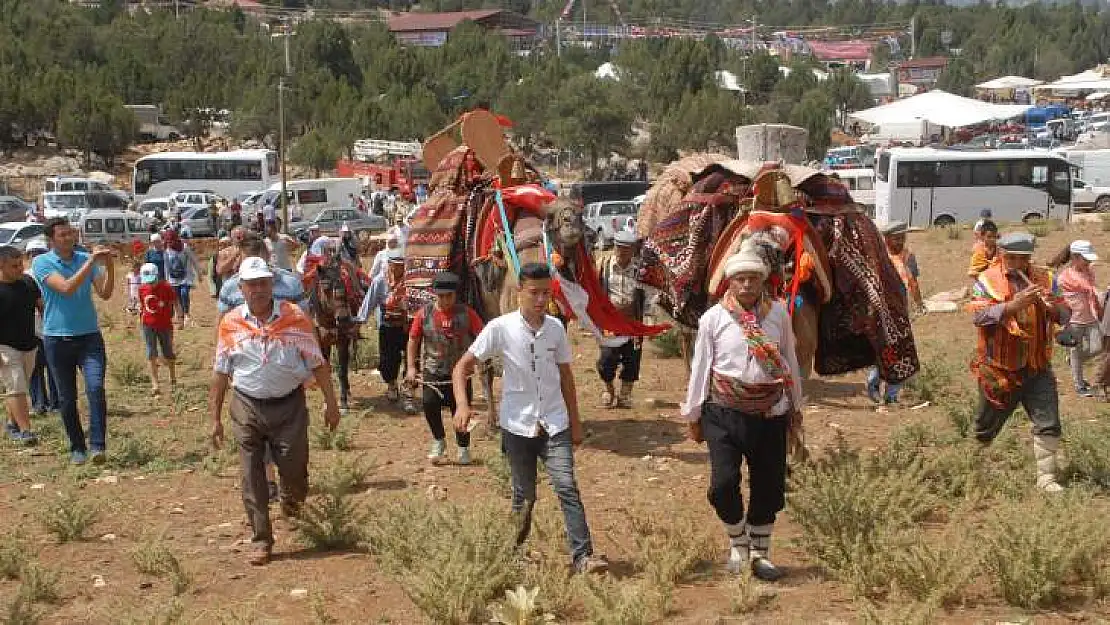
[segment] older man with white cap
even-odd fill
[[[371,267],[370,278],[372,280],[384,274],[386,270],[391,250],[400,248],[401,231],[397,226],[392,226],[386,233],[386,247],[376,254]]]
[[[613,255],[603,263],[599,270],[599,282],[611,301],[621,314],[636,321],[642,321],[646,306],[647,290],[638,278],[639,266],[635,263],[637,236],[632,230],[623,229],[614,234],[615,251]],[[596,367],[599,375],[606,388],[602,395],[601,403],[603,408],[632,408],[632,389],[638,380],[642,354],[642,337],[620,337],[606,345],[602,345]],[[620,390],[618,395],[613,383],[620,367]]]
[[[219,323],[213,378],[209,396],[209,413],[212,420],[212,444],[219,448],[225,437],[221,414],[228,386],[233,389],[230,411],[232,426],[239,448],[242,496],[252,530],[252,546],[248,560],[253,566],[269,563],[274,539],[269,514],[269,487],[265,473],[266,450],[271,449],[280,475],[282,513],[288,517],[296,517],[308,493],[308,410],[303,385],[313,377],[325,396],[325,424],[334,431],[339,419],[339,412],[328,365],[319,348],[311,320],[294,304],[273,299],[273,271],[262,257],[248,257],[242,262],[238,276],[245,302],[224,316]]]
[[[785,302],[769,299],[764,289],[769,270],[756,250],[746,247],[726,261],[724,276],[728,279],[728,289],[723,298],[700,318],[688,391],[680,412],[688,424],[688,436],[696,442],[707,441],[711,467],[708,497],[723,525],[731,543],[726,568],[736,574],[749,565],[755,577],[769,582],[779,579],[783,574],[769,559],[772,529],[778,512],[784,508],[788,429],[800,426],[802,401],[800,369],[795,354],[795,340]],[[750,498],[746,516],[742,497],[740,465],[745,459],[748,464]]]

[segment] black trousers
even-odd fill
[[[637,347],[638,339],[631,339],[618,347],[601,347],[597,367],[598,374],[604,382],[610,383],[615,379],[618,366],[621,367],[620,379],[624,382],[634,382],[638,380],[642,355],[642,344]]]
[[[443,440],[446,434],[443,422],[442,409],[446,406],[452,416],[457,406],[451,381],[447,380],[424,380],[422,401],[425,417],[433,437],[438,440]],[[458,448],[469,447],[470,437],[470,432],[459,432],[455,430],[455,437]],[[471,382],[467,381],[466,390],[468,401],[472,400],[473,395]]]
[[[770,418],[760,415],[749,415],[707,401],[702,407],[701,420],[702,432],[709,451],[711,470],[708,498],[722,522],[732,525],[745,520],[743,499],[741,493],[741,462],[747,460],[750,483],[749,488],[749,504],[746,521],[750,525],[768,525],[774,522],[778,511],[785,507],[785,494],[787,445],[787,417]]]
[[[385,382],[392,383],[397,380],[398,375],[405,360],[408,336],[405,327],[384,325],[379,328],[379,370]]]

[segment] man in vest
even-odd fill
[[[373,279],[360,307],[356,321],[364,324],[371,312],[376,311],[379,331],[379,371],[387,386],[386,399],[391,402],[397,402],[403,397],[397,381],[401,366],[405,362],[406,336],[409,327],[406,303],[407,293],[404,281],[405,263],[403,253],[398,247],[390,251],[386,272]],[[411,397],[406,388],[404,395],[404,411],[411,413],[416,411]]]
[[[792,326],[784,301],[768,299],[763,286],[770,271],[758,253],[749,248],[744,248],[726,261],[724,274],[729,283],[727,294],[700,318],[692,361],[688,393],[679,413],[688,422],[688,435],[694,442],[707,442],[710,462],[709,499],[731,540],[727,568],[734,574],[749,566],[754,576],[765,581],[775,581],[784,575],[769,559],[772,530],[777,514],[785,505],[786,457],[790,430],[801,426],[802,395]],[[746,515],[741,490],[741,463],[747,461],[750,493]]]
[[[412,322],[407,347],[407,370],[406,381],[410,389],[416,387],[417,357],[423,346],[423,356],[420,369],[423,379],[423,408],[429,428],[434,438],[428,458],[437,463],[443,460],[445,453],[445,430],[442,418],[442,408],[447,407],[453,414],[457,406],[451,379],[452,369],[483,328],[482,320],[471,307],[457,301],[458,278],[454,274],[445,272],[435,276],[432,286],[437,300],[416,312]],[[458,449],[458,464],[470,465],[469,443],[470,432],[456,430],[455,436]],[[473,394],[469,380],[466,389],[468,403]]]
[[[636,321],[642,321],[645,310],[645,288],[637,279],[638,265],[633,262],[636,251],[637,237],[631,230],[623,229],[614,235],[615,253],[603,263],[599,271],[599,282],[611,301],[624,316]],[[597,370],[606,388],[601,397],[601,408],[631,408],[633,386],[638,379],[642,355],[642,337],[616,337],[600,348]],[[619,396],[614,387],[618,366],[621,370],[620,376],[621,382]]]
[[[906,245],[907,223],[900,221],[892,221],[878,226],[883,236],[887,254],[901,278],[907,300],[911,310],[924,310],[924,305],[918,281],[920,274],[916,258]],[[878,366],[873,366],[869,372],[867,380],[867,393],[870,400],[876,404],[896,404],[902,384],[887,384],[884,393],[881,389],[881,382]]]
[[[979,398],[975,421],[975,437],[986,446],[995,438],[1020,402],[1033,423],[1033,444],[1038,487],[1048,492],[1059,492],[1062,488],[1056,481],[1056,459],[1061,433],[1057,384],[1051,365],[1054,326],[1067,324],[1071,312],[1063,301],[1053,274],[1030,263],[1036,241],[1029,233],[1010,233],[999,239],[998,246],[1001,259],[980,274],[973,287],[972,301],[967,305],[978,331],[977,351],[972,363],[972,373],[978,380]]]

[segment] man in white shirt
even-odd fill
[[[636,321],[642,321],[646,305],[646,288],[638,279],[639,266],[635,261],[637,237],[633,231],[624,228],[614,235],[614,254],[603,263],[599,271],[599,282],[613,304],[622,315]],[[601,408],[631,408],[633,387],[639,376],[642,353],[643,337],[619,337],[623,342],[617,345],[609,344],[601,346],[596,368],[606,388],[601,397]],[[613,386],[619,366],[621,382],[619,396]]]
[[[730,284],[724,297],[701,317],[694,349],[688,392],[679,412],[688,423],[688,437],[697,442],[707,441],[711,467],[708,497],[731,540],[727,569],[737,574],[747,565],[759,580],[775,581],[784,575],[769,559],[771,535],[777,512],[784,508],[788,428],[801,426],[801,379],[791,322],[783,301],[769,301],[763,288],[769,270],[755,249],[744,248],[726,262],[724,273]],[[749,506],[746,517],[740,487],[740,464],[747,460],[750,480]]]
[[[500,418],[502,449],[509,459],[512,477],[512,509],[521,522],[516,539],[518,548],[528,537],[536,495],[537,460],[542,459],[564,515],[574,570],[581,573],[601,572],[609,568],[605,559],[594,555],[590,534],[574,473],[573,446],[581,443],[583,437],[571,364],[573,359],[565,329],[556,319],[545,312],[551,297],[551,275],[548,266],[529,262],[521,268],[518,287],[519,309],[490,321],[454,367],[452,378],[454,394],[458,403],[455,413],[455,428],[461,432],[470,430],[472,412],[466,392],[467,382],[477,363],[501,355],[504,365]]]

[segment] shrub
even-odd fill
[[[650,339],[655,348],[657,353],[660,358],[679,358],[682,354],[682,341],[681,330],[676,326],[663,333]]]
[[[642,580],[634,582],[620,582],[607,576],[599,577],[587,577],[582,578],[582,585],[585,590],[584,597],[589,617],[589,622],[595,625],[647,625],[664,616],[665,606],[669,598],[658,595],[657,587]]]
[[[313,426],[311,433],[313,446],[317,449],[324,450],[329,450],[346,451],[352,448],[352,437],[350,429],[343,423],[333,431],[325,427]]]
[[[109,465],[118,469],[132,469],[143,468],[161,459],[165,451],[147,436],[141,434],[133,433],[116,439],[113,452],[108,458]]]
[[[375,510],[368,524],[368,539],[372,550],[387,572],[397,579],[411,600],[434,622],[460,625],[485,620],[488,606],[518,579],[513,527],[508,516],[494,507],[483,505],[464,508],[451,505],[441,505],[419,498],[412,498]]]
[[[31,554],[21,537],[6,532],[0,539],[0,578],[12,580],[19,577],[25,562],[27,561]]]
[[[22,568],[21,575],[21,583],[18,594],[30,603],[56,603],[61,599],[58,580],[59,576],[57,572],[43,567],[36,563],[29,563]]]
[[[56,500],[49,502],[45,508],[40,512],[40,520],[48,531],[56,537],[59,543],[63,543],[83,539],[87,530],[97,521],[98,513],[94,506],[78,498],[73,493],[63,493]]]
[[[702,525],[685,517],[669,524],[661,522],[658,516],[650,513],[638,513],[630,516],[629,525],[633,532],[638,555],[638,568],[645,573],[648,579],[662,586],[673,585],[684,580],[699,564],[713,557],[714,546],[710,537],[706,534]]]
[[[136,568],[140,573],[160,578],[168,576],[172,584],[173,594],[177,596],[183,594],[191,584],[191,577],[181,564],[177,557],[158,538],[142,543],[132,551],[131,556]]]
[[[129,359],[113,359],[110,370],[113,379],[121,386],[127,388],[134,387],[149,382],[149,377],[141,364]]]
[[[1070,482],[1086,481],[1105,489],[1110,489],[1110,426],[1103,424],[1076,423],[1070,426],[1067,432],[1066,445],[1067,465],[1063,472],[1063,477]]]
[[[29,601],[22,593],[17,593],[11,602],[3,616],[2,625],[37,625],[41,620],[42,614],[35,609],[33,602]]]
[[[889,563],[894,585],[900,593],[916,601],[945,606],[952,604],[960,598],[967,583],[980,569],[981,551],[976,542],[962,537],[959,533],[964,528],[957,528],[938,537],[928,535],[923,531],[917,530],[906,536],[906,548],[893,553],[893,558]]]
[[[324,492],[348,494],[353,492],[364,484],[368,473],[362,456],[351,458],[341,456],[324,471],[320,475],[317,481],[317,487]]]
[[[1102,568],[1110,543],[1101,515],[1090,513],[1094,503],[1089,494],[1074,489],[1051,497],[1041,496],[1025,501],[1008,503],[995,511],[989,525],[995,529],[986,539],[983,563],[986,569],[992,574],[1004,599],[1010,604],[1029,609],[1041,608],[1057,604],[1066,597],[1066,584],[1075,581],[1092,582],[1100,586],[1104,579]]]
[[[756,611],[774,600],[776,594],[771,588],[760,583],[753,578],[750,569],[746,569],[742,574],[738,576],[729,598],[730,604],[730,610],[732,614],[748,614]]]
[[[296,529],[301,541],[310,548],[323,551],[336,550],[348,550],[357,548],[363,539],[362,526],[366,520],[366,515],[362,508],[350,498],[349,493],[339,490],[332,490],[312,498],[306,503],[296,522]]]

